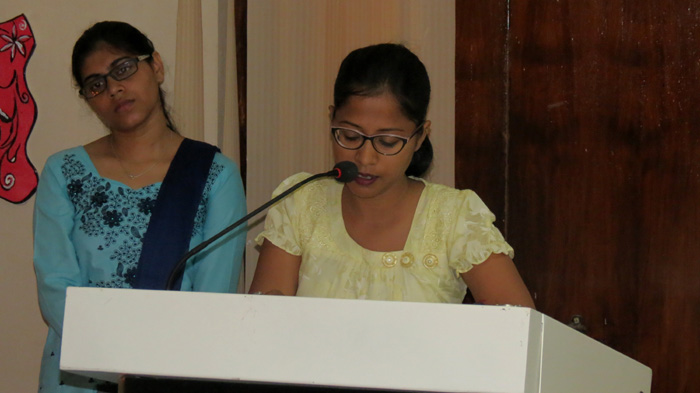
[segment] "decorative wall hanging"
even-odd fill
[[[38,181],[36,170],[29,160],[27,154],[27,142],[36,120],[37,108],[34,100],[28,89],[25,76],[27,63],[35,48],[35,40],[28,22],[23,14],[13,19],[0,24],[0,197],[12,203],[20,203],[26,201],[35,192]]]

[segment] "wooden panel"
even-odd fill
[[[505,1],[456,1],[457,30],[456,35],[456,56],[455,157],[456,187],[462,189],[468,188],[475,190],[497,217],[497,225],[503,232],[505,219],[505,185],[506,141],[504,133],[506,121],[506,55],[507,9]]]
[[[239,130],[239,145],[240,163],[239,165],[244,186],[247,184],[247,85],[247,0],[234,0],[236,47],[236,61],[237,73]]]
[[[662,1],[646,0],[542,1],[504,0],[487,2],[457,1],[457,27],[456,186],[476,189],[500,219],[505,212],[507,238],[516,250],[516,262],[541,311],[567,323],[574,314],[582,315],[589,335],[652,367],[654,373],[653,392],[692,392],[700,383],[700,377],[694,372],[700,362],[700,293],[698,289],[700,242],[698,234],[700,187],[700,138],[697,127],[700,123],[699,0]]]
[[[654,371],[654,392],[689,392],[700,384],[700,377],[694,372],[700,359],[700,292],[698,288],[700,243],[695,227],[700,220],[699,138],[697,129],[699,108],[698,20],[697,1],[613,0],[583,2],[568,0],[553,2],[514,0],[510,2],[509,77],[508,235],[516,250],[524,278],[537,297],[536,304],[545,313],[566,322],[575,314],[582,314],[591,336],[652,367]]]

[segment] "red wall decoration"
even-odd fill
[[[27,63],[35,48],[35,40],[28,22],[23,14],[13,19],[0,24],[0,198],[13,203],[20,203],[26,201],[35,192],[38,181],[37,173],[27,156],[27,142],[36,120],[37,112],[37,107],[27,85],[25,75]]]

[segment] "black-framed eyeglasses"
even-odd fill
[[[401,152],[408,141],[421,131],[424,123],[421,123],[409,137],[405,137],[391,134],[379,134],[371,136],[367,136],[359,131],[348,128],[340,127],[331,127],[331,132],[336,142],[342,147],[349,150],[358,150],[364,145],[365,141],[369,140],[375,150],[380,154],[388,156],[392,156]]]
[[[150,54],[146,54],[131,58],[125,58],[121,60],[111,68],[109,72],[105,74],[97,75],[92,76],[83,82],[83,86],[79,91],[81,95],[87,99],[91,99],[105,91],[107,87],[107,76],[117,81],[125,80],[137,72],[139,62],[152,56]]]

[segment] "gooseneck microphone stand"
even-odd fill
[[[337,180],[344,183],[350,182],[356,178],[358,173],[358,169],[354,163],[348,161],[344,161],[335,165],[334,169],[327,172],[314,175],[296,184],[282,193],[243,217],[210,238],[185,253],[172,269],[167,281],[166,290],[172,290],[178,279],[184,272],[186,262],[193,256],[201,251],[215,241],[247,221],[259,213],[304,185],[319,178],[332,176]]]

